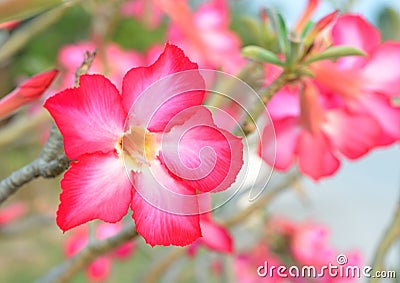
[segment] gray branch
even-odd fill
[[[39,157],[27,165],[16,171],[0,182],[0,204],[6,200],[20,188],[20,187],[38,177],[51,178],[58,176],[69,167],[69,160],[65,155],[63,148],[63,142],[62,137],[57,127],[53,124],[48,140],[43,149]]]
[[[37,280],[36,283],[63,283],[68,282],[81,270],[87,267],[94,259],[111,251],[123,244],[133,239],[138,235],[136,231],[132,225],[128,225],[120,232],[116,235],[103,240],[96,240],[90,243],[82,250],[76,255],[60,265],[55,267],[48,273],[43,277]]]

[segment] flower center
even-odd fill
[[[159,151],[159,145],[156,134],[150,132],[146,129],[142,127],[138,126],[132,126],[119,138],[115,148],[118,156],[123,158],[125,163],[129,170],[133,170],[134,172],[138,172],[142,170],[143,166],[149,165],[150,161],[154,160],[157,156]]]

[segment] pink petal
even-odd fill
[[[267,107],[268,111],[273,120],[278,119],[289,117],[295,117],[300,115],[300,111],[299,96],[297,91],[290,90],[289,87],[285,87],[284,89],[275,94],[272,98],[268,103]]]
[[[400,43],[391,42],[389,43],[384,43],[371,53],[370,59],[363,69],[364,87],[375,92],[381,93],[392,97],[399,96],[400,92]]]
[[[131,207],[133,211],[133,217],[135,221],[137,232],[142,235],[146,242],[151,245],[171,245],[184,246],[192,243],[201,236],[200,222],[198,213],[199,209],[196,196],[189,190],[184,187],[180,182],[169,175],[166,169],[162,167],[158,161],[154,161],[150,168],[146,168],[141,172],[133,175],[133,179],[136,191],[133,196]]]
[[[88,243],[89,233],[86,224],[85,226],[81,226],[73,230],[69,237],[67,239],[65,243],[64,248],[65,255],[69,258],[74,256],[85,247]]]
[[[198,190],[202,192],[219,191],[227,189],[234,181],[243,164],[242,156],[243,150],[241,139],[224,130],[217,127],[213,122],[211,112],[206,108],[202,106],[180,112],[171,122],[167,129],[172,126],[171,130],[163,136],[161,152],[160,157],[165,165],[173,175],[179,178],[194,190]]]
[[[54,119],[64,138],[65,150],[68,157],[72,159],[77,159],[80,155],[99,151],[106,152],[113,151],[119,135],[123,133],[123,129],[126,116],[121,104],[121,97],[114,85],[107,79],[100,75],[82,75],[80,81],[80,87],[66,90],[59,93],[48,99],[44,106],[50,113]]]
[[[232,239],[228,231],[223,227],[217,224],[202,217],[200,221],[200,224],[203,237],[201,239],[202,243],[203,243],[210,249],[219,252],[227,253],[231,253],[233,249],[233,244]]]
[[[300,135],[299,139],[298,150],[298,162],[300,171],[309,176],[315,180],[318,180],[323,177],[329,176],[333,174],[339,169],[340,163],[338,159],[333,155],[331,146],[329,141],[322,133],[312,134],[307,131],[303,131]]]
[[[289,117],[275,121],[273,125],[269,124],[264,128],[261,141],[259,154],[267,164],[279,170],[287,170],[293,165],[299,136],[301,130],[299,123],[298,118],[294,117]],[[276,156],[274,155],[276,150]]]
[[[57,75],[59,70],[52,70],[42,73],[38,74],[32,77],[21,84],[16,89],[6,96],[0,99],[0,120],[12,114],[14,111],[28,103],[38,100],[49,87]]]
[[[57,214],[57,223],[60,228],[65,231],[94,219],[100,219],[109,222],[117,222],[126,214],[130,203],[132,186],[129,179],[126,175],[125,169],[123,163],[112,154],[93,153],[93,154],[81,156],[79,161],[72,163],[71,167],[65,174],[61,184],[63,191],[60,196],[61,202]]]
[[[375,146],[379,138],[380,132],[379,126],[374,119],[367,115],[350,114],[340,108],[336,110],[328,111],[326,114],[327,121],[323,126],[324,131],[330,138],[333,144],[342,154],[351,159],[355,159],[360,157],[365,154]]]
[[[2,208],[0,211],[0,227],[16,220],[22,217],[28,210],[28,208],[26,204],[21,202],[17,202]]]
[[[112,265],[110,258],[104,256],[98,258],[93,262],[89,265],[87,272],[88,277],[91,281],[98,282],[102,282],[109,276],[111,269],[111,263]]]
[[[332,29],[332,36],[334,45],[346,45],[354,47],[362,50],[368,54],[377,46],[379,45],[381,40],[379,31],[375,27],[369,23],[361,16],[349,14],[339,17]],[[362,63],[364,59],[359,56],[354,56],[350,57],[347,57],[343,59],[348,66],[358,66]]]
[[[365,108],[361,111],[365,112],[375,119],[379,124],[382,131],[380,139],[378,142],[378,145],[388,145],[399,140],[400,138],[400,107],[392,105],[390,98],[384,96],[378,95],[372,95],[364,94],[359,100],[360,104],[358,107]]]
[[[130,112],[132,121],[131,124],[145,125],[151,131],[162,131],[171,118],[181,111],[192,106],[200,105],[204,98],[204,81],[197,69],[197,64],[191,62],[185,55],[182,50],[173,45],[167,44],[164,51],[153,65],[146,67],[133,68],[125,76],[123,82],[123,104],[126,112]],[[189,70],[193,70],[191,71],[177,74],[172,76],[167,76],[172,74]],[[150,87],[153,83],[157,83],[154,86]]]

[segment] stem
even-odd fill
[[[396,212],[392,221],[385,232],[376,250],[372,264],[372,268],[374,272],[379,271],[384,271],[384,262],[386,255],[389,250],[393,245],[400,237],[400,200],[397,205]],[[372,277],[369,281],[371,283],[377,283],[381,279]]]
[[[132,225],[128,225],[120,232],[116,235],[103,240],[97,240],[90,243],[82,250],[76,255],[60,265],[55,267],[47,274],[43,277],[36,281],[36,283],[63,283],[68,282],[81,270],[87,267],[94,259],[111,251],[128,241],[134,239],[138,235],[136,231]]]
[[[250,115],[246,116],[246,118],[241,122],[241,126],[234,131],[236,135],[242,135],[246,136],[252,133],[256,128],[256,122],[260,116],[264,113],[266,107],[271,98],[289,82],[288,74],[284,71],[267,87],[265,91],[260,94],[261,102],[255,104],[254,108],[250,111]]]
[[[63,147],[62,139],[61,135],[55,125],[53,124],[50,134],[50,136],[39,157],[27,165],[14,172],[8,177],[4,179],[0,182],[0,204],[6,200],[20,188],[25,184],[39,177],[52,178],[57,176],[66,170],[69,166],[69,160],[62,151]]]
[[[160,262],[153,267],[147,274],[143,280],[142,283],[154,283],[159,282],[158,278],[160,278],[169,267],[172,264],[178,259],[182,256],[186,254],[187,250],[187,248],[176,248],[169,254]]]
[[[301,175],[297,172],[290,174],[284,179],[282,183],[278,184],[267,193],[260,197],[252,204],[237,214],[226,220],[220,221],[218,222],[227,227],[232,227],[240,224],[244,222],[250,215],[259,210],[263,208],[268,204],[280,193],[284,191],[294,184],[298,181]]]

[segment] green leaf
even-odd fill
[[[264,62],[269,63],[274,65],[283,66],[284,64],[275,53],[258,46],[250,45],[252,46],[247,46],[242,49],[242,56],[249,58],[256,61]]]
[[[268,16],[270,19],[272,26],[272,27],[276,33],[280,49],[281,52],[286,55],[288,54],[288,48],[289,50],[288,43],[288,34],[286,26],[283,17],[278,13],[273,10],[267,9],[266,11]]]
[[[309,64],[317,61],[326,60],[334,60],[341,57],[350,56],[364,56],[366,55],[363,51],[356,48],[350,46],[346,46],[342,45],[343,46],[334,46],[327,49],[320,53],[313,56],[304,62],[305,64]]]
[[[21,20],[25,18],[29,17],[46,10],[55,6],[63,3],[63,0],[0,0],[0,23],[13,20]]]

